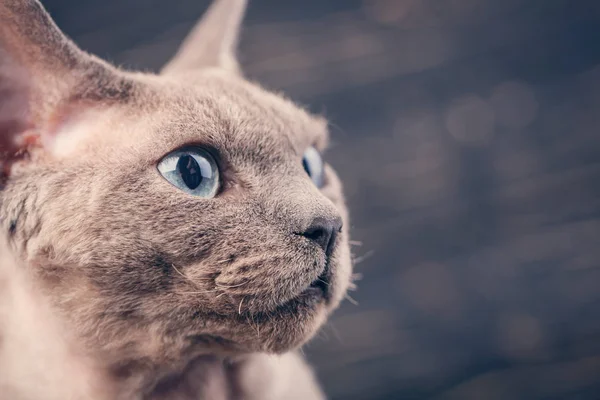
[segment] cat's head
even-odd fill
[[[262,351],[281,352],[296,347],[311,337],[342,299],[348,285],[351,267],[345,207],[337,174],[319,158],[327,143],[327,123],[280,96],[269,92],[243,78],[233,55],[244,4],[241,0],[217,0],[160,75],[125,72],[81,51],[58,30],[37,0],[5,0],[0,3],[0,143],[2,154],[1,228],[41,292],[89,344],[132,359],[147,357],[151,361],[173,360],[194,349],[230,352]]]

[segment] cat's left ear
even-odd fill
[[[43,148],[50,155],[60,134],[58,127],[71,116],[87,107],[99,106],[126,96],[131,85],[127,79],[121,77],[113,67],[81,50],[60,31],[38,0],[0,0],[0,186],[9,176],[15,160],[24,158],[29,148],[34,147]]]
[[[246,0],[214,0],[204,15],[188,35],[174,57],[163,67],[162,74],[174,74],[204,68],[216,67],[228,70],[236,73],[240,72],[236,54],[239,33],[247,2]]]

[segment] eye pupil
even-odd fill
[[[214,157],[211,153],[199,147],[190,147],[179,150],[176,150],[164,156],[157,166],[158,172],[170,183],[187,194],[209,199],[215,197],[219,189],[219,169]]]
[[[303,166],[304,169],[309,176],[313,176],[312,175],[308,162],[306,158],[303,158],[302,162]]]
[[[189,189],[193,190],[197,188],[201,184],[202,180],[202,176],[200,167],[197,162],[192,156],[188,155],[182,155],[179,159],[177,163],[177,170],[180,174],[183,181]]]

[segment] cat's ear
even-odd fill
[[[82,51],[59,30],[42,6],[37,0],[0,0],[0,166],[4,175],[15,157],[23,153],[25,148],[33,141],[48,144],[56,133],[55,126],[68,110],[72,112],[75,108],[73,104],[85,97],[91,98],[95,87],[108,92],[116,70],[105,63]]]
[[[240,73],[236,55],[238,37],[246,6],[247,0],[213,0],[212,4],[186,38],[175,56],[163,67],[162,74],[173,74],[208,67],[219,67],[236,73]]]

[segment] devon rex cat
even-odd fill
[[[78,49],[58,29],[37,0],[0,0],[0,240],[0,398],[9,400],[84,399],[323,399],[312,373],[295,350],[311,338],[342,299],[350,281],[351,265],[344,200],[336,173],[319,157],[327,141],[327,123],[279,96],[268,92],[242,78],[233,52],[245,4],[243,0],[216,0],[160,75],[122,71]]]

